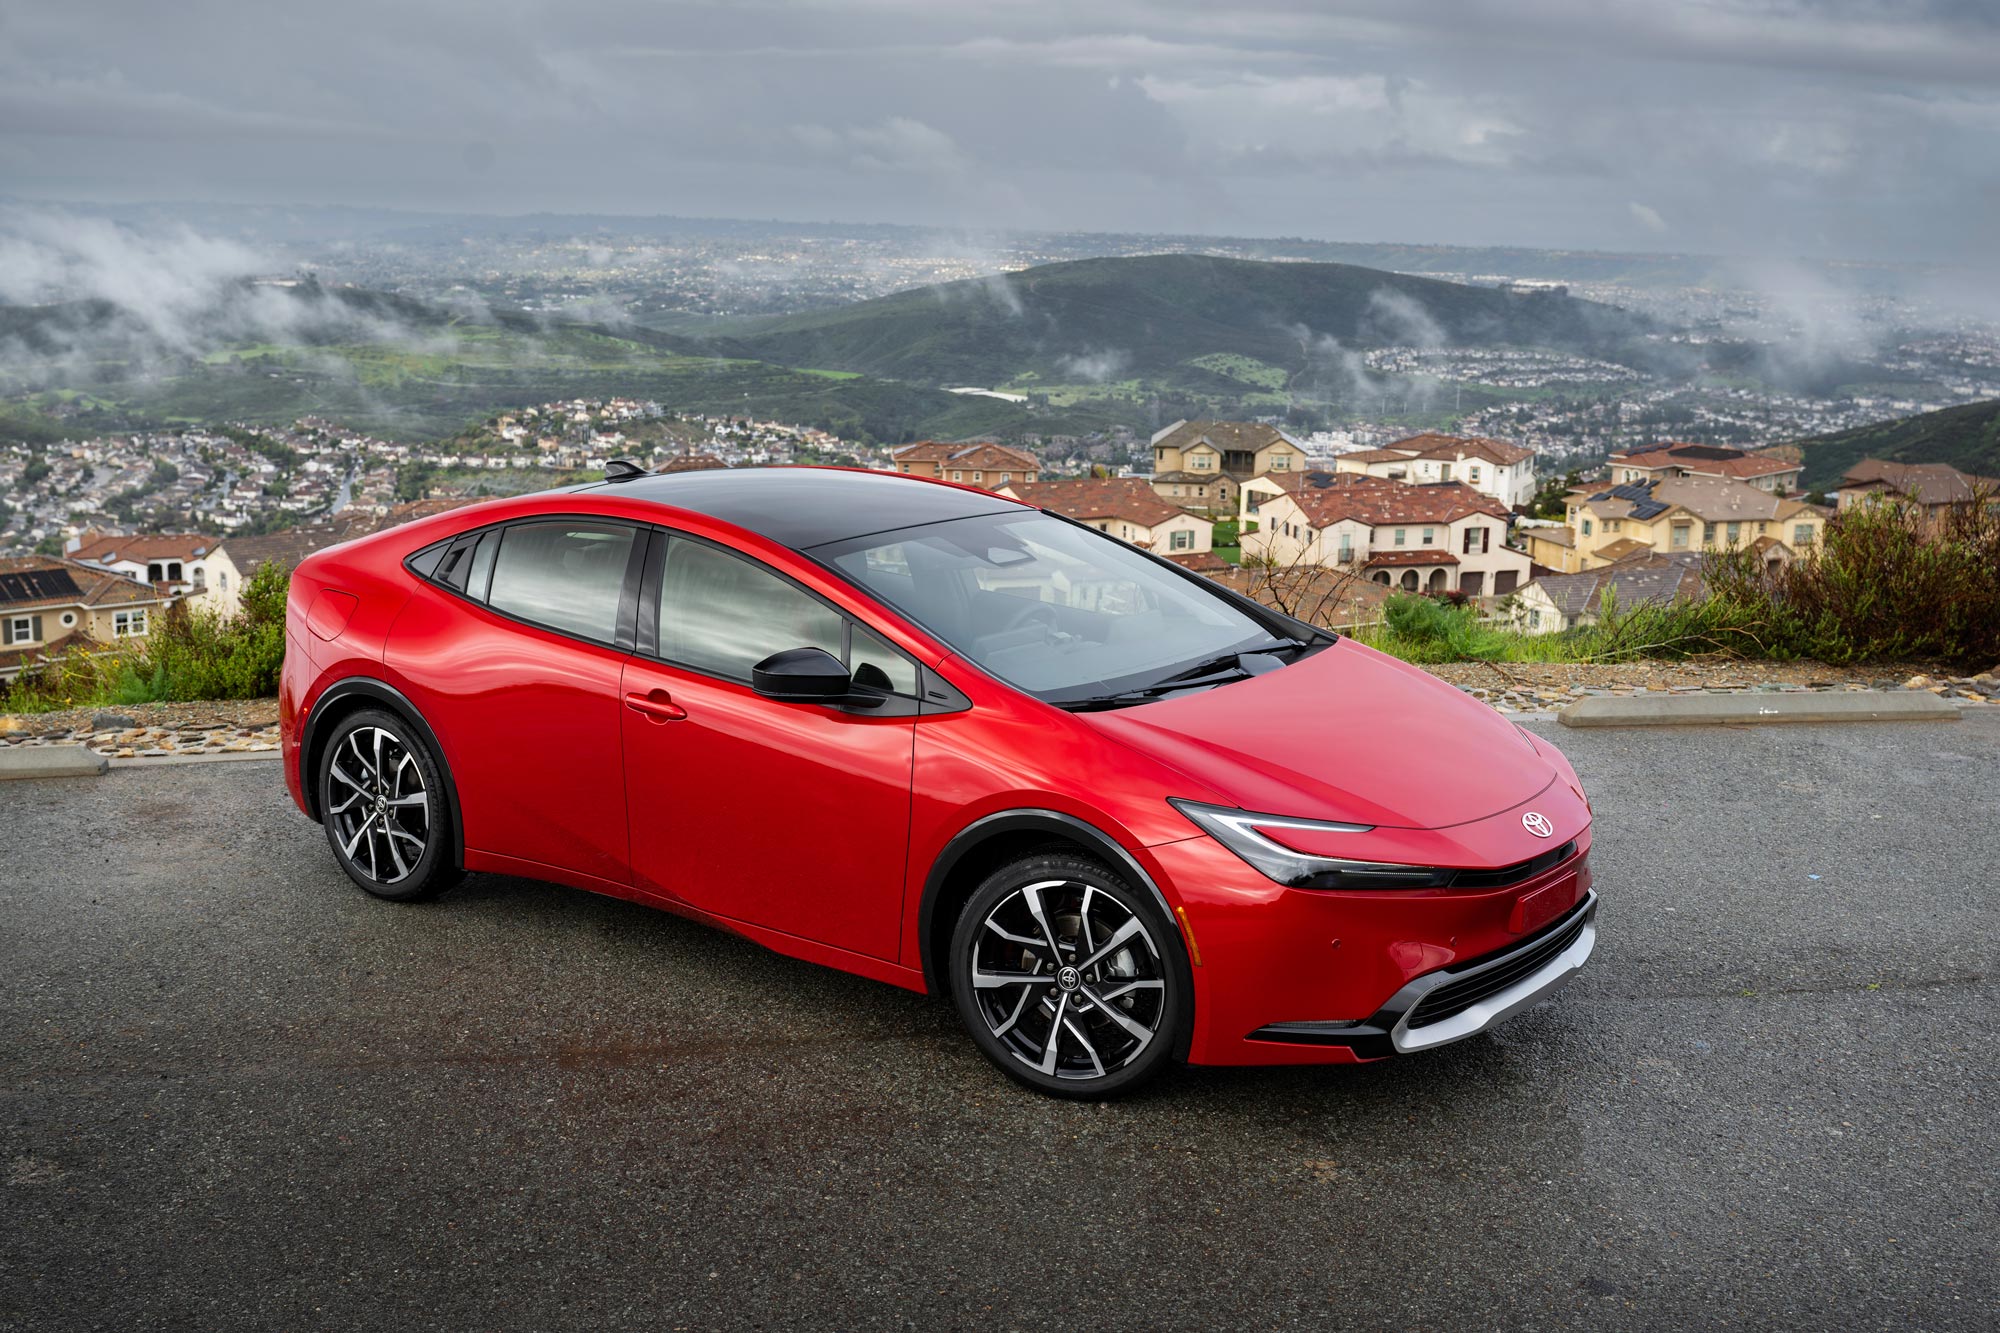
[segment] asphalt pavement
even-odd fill
[[[1602,932],[1595,960],[1569,991],[1493,1033],[1426,1055],[1350,1069],[1176,1071],[1137,1097],[1108,1105],[1052,1103],[1015,1088],[978,1056],[946,1004],[792,961],[660,912],[527,881],[477,876],[432,905],[383,905],[350,887],[267,763],[172,767],[0,786],[0,1328],[25,1330],[882,1328],[1991,1329],[2000,1324],[2000,1014],[1994,981],[2000,872],[2000,714],[1951,723],[1581,732],[1537,726],[1571,755],[1595,799]],[[812,865],[773,811],[773,870]]]

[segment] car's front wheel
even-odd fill
[[[406,720],[384,710],[368,709],[343,719],[319,755],[320,809],[325,830],[337,860],[349,876],[368,893],[390,900],[409,901],[432,895],[456,880],[443,785],[436,760]]]
[[[1187,1010],[1180,938],[1154,899],[1099,862],[1077,855],[1045,853],[1012,863],[989,877],[968,899],[955,926],[951,947],[951,976],[956,1007],[975,1042],[1010,1076],[1046,1094],[1077,1098],[1100,1098],[1128,1090],[1155,1074],[1171,1059]]]

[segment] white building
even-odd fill
[[[1496,500],[1456,481],[1413,484],[1360,474],[1315,472],[1283,480],[1295,483],[1287,488],[1262,477],[1245,486],[1244,506],[1257,529],[1242,536],[1243,556],[1266,559],[1279,566],[1318,565],[1356,568],[1378,583],[1407,592],[1462,592],[1473,597],[1512,593],[1528,576],[1532,565],[1526,553],[1507,545],[1510,512]]]
[[[1334,460],[1336,470],[1416,483],[1459,481],[1511,510],[1525,507],[1532,501],[1537,486],[1534,467],[1535,449],[1483,437],[1461,437],[1426,432],[1377,449],[1346,453]]]

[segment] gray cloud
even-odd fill
[[[16,7],[0,20],[0,172],[17,197],[111,201],[171,198],[477,211],[671,213],[989,226],[1310,235],[1333,238],[1637,249],[1670,242],[1693,251],[1990,262],[2000,155],[2000,9],[1979,0],[1462,0],[1458,3],[1154,0],[976,5],[945,0],[838,0],[727,4],[605,0],[361,0],[320,8],[106,0],[81,5]]]

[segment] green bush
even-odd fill
[[[1840,664],[1871,660],[1935,659],[1979,670],[2000,661],[2000,510],[1991,491],[1976,503],[1952,508],[1934,531],[1919,507],[1900,501],[1875,502],[1843,512],[1828,522],[1821,545],[1776,572],[1765,568],[1747,551],[1712,556],[1704,572],[1711,595],[1758,607],[1771,627],[1767,650]]]

